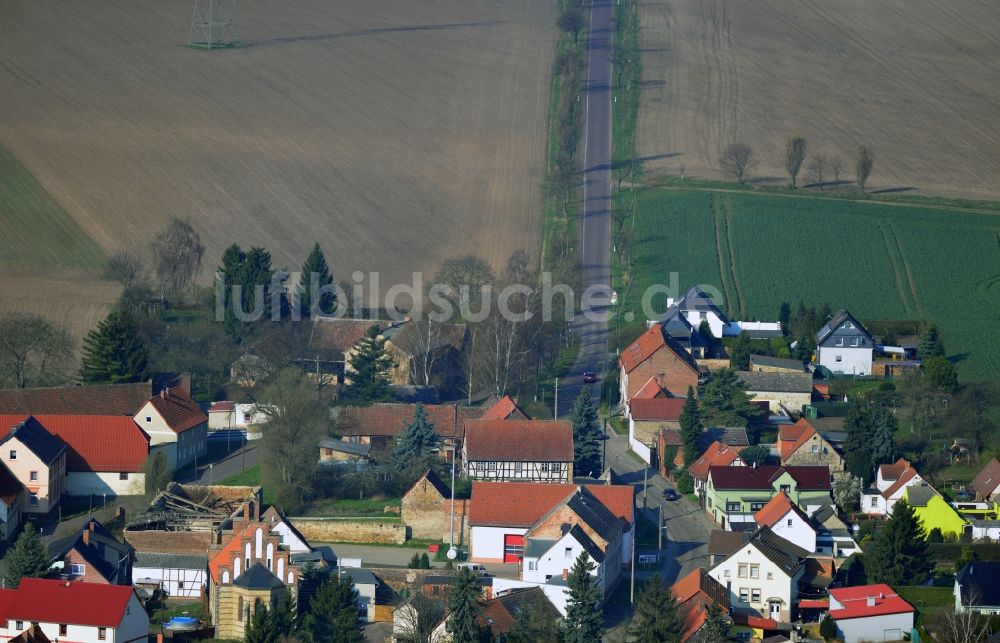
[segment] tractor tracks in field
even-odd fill
[[[903,282],[904,281],[902,263],[897,251],[898,247],[894,242],[890,244],[891,231],[887,230],[886,222],[879,220],[878,227],[884,246],[886,254],[892,266],[894,278],[896,284],[897,292],[906,314],[912,314],[914,309],[906,295],[906,289]]]
[[[906,253],[903,248],[897,228],[893,221],[879,220],[878,224],[894,272],[898,290],[905,309],[907,313],[917,312],[920,316],[924,316],[924,310],[917,293],[915,282]]]
[[[726,303],[727,313],[732,316],[742,310],[743,306],[739,291],[735,268],[735,259],[732,247],[733,243],[731,219],[731,205],[729,196],[713,195],[712,204],[715,237],[720,279]]]

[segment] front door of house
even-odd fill
[[[781,612],[781,604],[778,602],[770,602],[770,617],[772,620],[779,621]]]

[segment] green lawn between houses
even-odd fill
[[[948,353],[956,358],[962,380],[1000,379],[1000,343],[991,340],[1000,311],[1000,215],[906,204],[865,203],[853,200],[738,190],[656,188],[639,190],[637,197],[636,242],[633,265],[627,275],[613,258],[616,286],[621,297],[620,313],[635,318],[621,323],[621,334],[635,333],[644,319],[641,302],[644,291],[653,284],[671,284],[671,273],[677,273],[677,288],[682,291],[694,283],[712,286],[724,295],[722,307],[737,319],[775,320],[782,301],[848,308],[862,320],[923,320],[939,324]],[[654,310],[664,310],[666,294],[652,299]],[[617,208],[631,197],[627,191],[617,196]]]

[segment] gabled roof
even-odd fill
[[[832,482],[830,469],[828,465],[810,466],[798,466],[786,465],[782,467],[794,478],[800,491],[805,490],[832,490]]]
[[[868,585],[829,589],[830,598],[843,605],[843,609],[830,609],[829,614],[835,620],[872,617],[884,615],[915,612],[914,607],[904,600],[889,586],[885,584]],[[875,603],[869,606],[869,602]]]
[[[658,379],[654,376],[649,379],[636,393],[629,402],[630,404],[636,400],[640,400],[660,398],[666,397],[667,395],[663,388],[660,385]]]
[[[994,457],[979,473],[972,482],[970,486],[979,499],[988,499],[995,493],[1000,485],[1000,462]]]
[[[940,495],[933,487],[924,484],[910,486],[904,490],[904,496],[911,507],[926,507],[932,498]]]
[[[675,304],[680,310],[687,311],[712,312],[717,315],[724,324],[729,324],[728,318],[714,302],[711,296],[698,286],[696,285],[690,288]]]
[[[787,540],[777,535],[768,527],[762,527],[751,535],[749,542],[754,545],[761,553],[790,577],[794,575],[809,556],[810,552]]]
[[[741,460],[736,449],[732,448],[717,441],[711,444],[705,451],[700,458],[689,466],[688,471],[693,477],[702,480],[707,480],[709,469],[714,466],[729,466],[737,460]]]
[[[815,429],[811,426],[805,418],[802,418],[793,425],[783,425],[779,427],[778,434],[780,457],[782,462],[792,455],[816,433]]]
[[[212,403],[207,413],[224,412],[232,412],[236,407],[236,403],[233,401],[217,401]]]
[[[134,415],[153,394],[152,380],[140,383],[17,389],[0,389],[0,413],[5,414],[32,415],[49,414],[90,415]]]
[[[654,324],[636,340],[622,351],[619,359],[619,363],[625,371],[629,373],[656,353],[662,349],[666,349],[672,352],[690,369],[697,375],[700,375],[700,370],[695,360],[687,350],[676,340],[666,335],[660,324]]]
[[[148,530],[138,531],[126,530],[124,534],[125,540],[139,553],[192,556],[207,555],[212,539],[212,532],[208,530],[200,531],[180,531]]]
[[[803,361],[793,359],[783,358],[757,354],[750,354],[750,361],[751,367],[756,366],[764,366],[774,368],[779,368],[792,371],[805,372],[805,367]]]
[[[117,627],[121,622],[127,606],[135,591],[131,586],[81,582],[69,582],[51,579],[23,578],[16,590],[3,590],[15,593],[5,615],[8,620],[18,620],[29,622],[61,623],[94,627]]]
[[[605,558],[605,553],[588,535],[578,524],[574,524],[570,529],[569,534],[578,541],[583,548],[594,561],[599,564],[603,562]]]
[[[517,405],[509,395],[506,395],[485,411],[481,419],[497,420],[516,419],[530,419],[526,413]]]
[[[133,420],[131,416],[41,415],[35,417],[47,431],[67,444],[66,466],[68,472],[141,472],[147,458],[150,438]]]
[[[661,421],[674,422],[679,421],[686,399],[682,398],[659,397],[651,399],[639,399],[634,397],[628,402],[631,416],[636,421]]]
[[[0,498],[6,505],[11,506],[24,489],[25,487],[20,481],[6,465],[0,462]]]
[[[773,483],[786,471],[795,481],[799,490],[831,490],[830,472],[828,466],[765,466],[749,467],[711,466],[709,472],[715,489],[734,490],[771,490]]]
[[[705,429],[701,437],[703,441],[718,442],[730,447],[736,447],[737,451],[744,447],[749,446],[749,438],[745,427],[709,427]]]
[[[8,643],[50,643],[50,639],[46,636],[40,626],[33,623],[29,628],[23,631],[16,636],[10,639]],[[3,590],[13,592],[16,590]]]
[[[817,332],[816,339],[817,345],[822,345],[825,340],[842,324],[846,321],[850,321],[855,327],[860,332],[867,338],[871,346],[875,344],[874,340],[865,328],[850,312],[845,309],[841,309]]]
[[[371,319],[352,319],[318,316],[313,319],[309,344],[310,355],[316,354],[325,359],[343,359],[343,355],[347,352],[366,336],[371,327],[377,327],[380,331],[390,326],[390,322]]]
[[[98,520],[91,519],[77,532],[69,536],[49,543],[47,549],[50,561],[54,562],[61,559],[71,550],[79,553],[90,566],[109,582],[115,584],[125,584],[131,581],[127,575],[128,568],[127,561],[131,553],[131,547],[116,540],[111,532],[106,529]],[[85,532],[90,543],[84,542]],[[88,528],[93,523],[93,532]]]
[[[680,640],[687,641],[707,621],[707,606],[713,603],[719,606],[725,612],[729,611],[728,593],[723,585],[709,575],[704,568],[699,567],[675,583],[670,589],[674,595],[679,609],[685,615]]]
[[[758,526],[772,527],[785,516],[790,512],[794,513],[808,525],[810,524],[808,518],[788,497],[784,491],[779,491],[766,505],[754,514],[754,519]]]
[[[961,600],[964,605],[972,605],[988,607],[1000,607],[1000,561],[982,561],[976,560],[966,564],[955,577],[961,589]]]
[[[451,494],[451,490],[432,469],[428,469],[410,488],[403,496],[404,498],[423,483],[425,483],[437,491],[442,498],[450,498]]]
[[[67,450],[64,442],[54,436],[42,426],[38,420],[32,416],[2,415],[0,419],[0,434],[5,436],[0,442],[0,447],[12,439],[16,439],[27,448],[46,465],[51,465]]]
[[[542,617],[553,620],[559,618],[560,614],[548,599],[540,587],[533,587],[525,589],[516,589],[497,597],[487,600],[483,606],[481,616],[478,620],[481,624],[489,627],[493,636],[498,637],[509,633],[513,628],[522,609],[533,609],[541,613]]]
[[[736,373],[737,377],[746,387],[748,391],[770,393],[774,392],[783,393],[811,393],[813,377],[811,373],[740,371]]]
[[[598,498],[591,494],[587,488],[580,486],[576,492],[567,500],[567,506],[575,513],[595,532],[608,542],[619,536],[622,527],[620,519],[603,504]]]
[[[283,587],[285,584],[259,562],[255,562],[245,571],[233,581],[233,585],[248,589],[271,589]]]
[[[708,554],[727,557],[744,545],[748,541],[750,533],[741,531],[730,531],[715,529],[710,532],[708,547]]]
[[[145,552],[135,552],[133,567],[137,568],[182,569],[190,569],[202,571],[207,567],[208,559],[207,555],[188,555]]]
[[[470,420],[466,422],[465,453],[468,461],[502,461],[506,462],[529,461],[574,462],[573,433],[571,422],[556,420]]]
[[[510,482],[485,482],[473,481],[469,514],[469,525],[486,526],[500,526],[516,528],[529,528],[550,510],[573,492],[577,485],[569,484],[541,484]],[[617,517],[630,525],[634,519],[634,488],[630,485],[581,485]]]
[[[179,434],[207,422],[209,417],[182,387],[175,387],[170,389],[164,389],[159,395],[152,397],[149,401],[172,431]]]
[[[883,480],[890,481],[898,480],[899,477],[908,469],[912,466],[910,462],[903,458],[899,458],[896,462],[889,464],[883,464],[879,466],[879,473]]]
[[[889,499],[904,487],[909,486],[918,475],[916,469],[909,465],[899,476],[894,483],[887,488],[881,494],[885,499]]]
[[[405,427],[411,423],[416,413],[417,404],[399,403],[377,403],[367,406],[342,406],[337,408],[336,433],[342,436],[376,436],[389,437],[399,435]],[[435,434],[444,438],[461,438],[464,434],[466,420],[480,417],[485,409],[450,404],[438,405],[425,403],[424,408],[427,418],[433,425]]]

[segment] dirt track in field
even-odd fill
[[[551,63],[554,44],[554,2],[469,0],[306,0],[299,2],[245,1],[240,6],[244,49],[210,52],[186,48],[192,1],[83,1],[0,4],[0,142],[8,147],[106,252],[129,246],[142,250],[170,216],[190,217],[206,244],[205,269],[211,273],[227,244],[261,245],[272,251],[274,265],[298,269],[315,240],[322,244],[337,279],[350,279],[353,270],[379,271],[383,289],[414,271],[433,271],[444,257],[471,252],[499,266],[516,248],[538,257]],[[5,290],[17,289],[16,275],[5,276]],[[34,277],[35,289],[47,280]]]
[[[921,194],[1000,199],[1000,11],[987,0],[652,0],[641,3],[643,85],[639,123],[638,150],[651,174],[685,175],[702,178],[721,178],[716,160],[727,143],[740,140],[753,146],[759,163],[753,175],[787,181],[783,165],[783,144],[789,133],[800,133],[807,137],[810,151],[839,156],[847,163],[847,179],[853,178],[852,154],[859,143],[869,143],[876,152],[876,167],[869,186],[873,189],[917,188]]]

